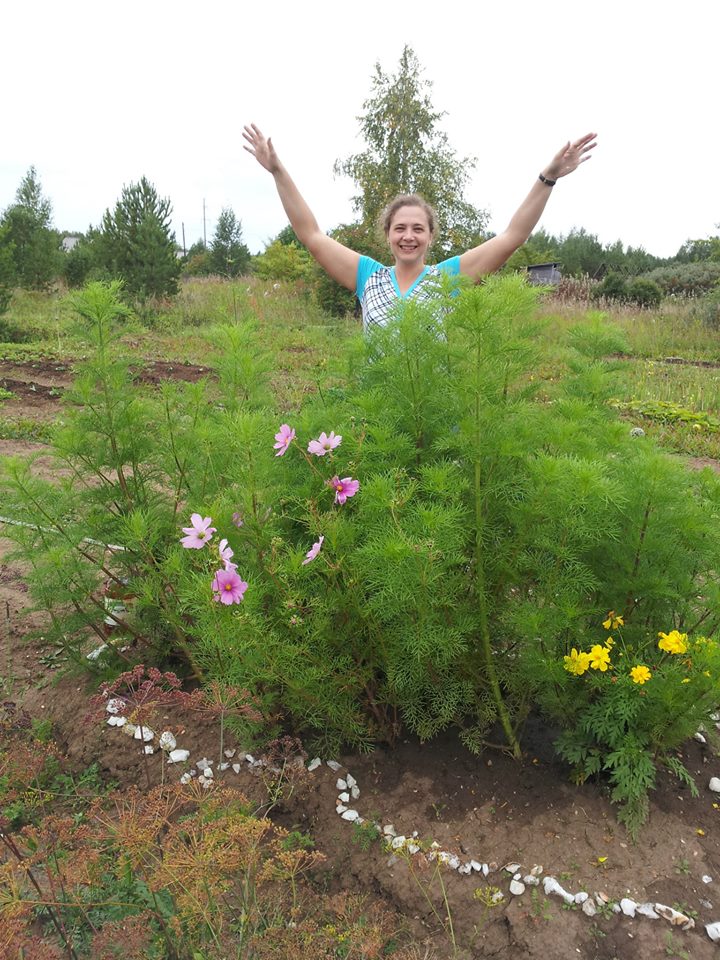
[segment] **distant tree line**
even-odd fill
[[[60,277],[70,286],[79,286],[92,279],[122,279],[126,296],[135,304],[175,296],[181,275],[235,277],[253,272],[264,279],[305,283],[325,308],[340,315],[354,308],[354,296],[321,272],[288,225],[254,258],[243,241],[241,223],[231,208],[222,209],[210,244],[198,240],[186,252],[180,250],[170,226],[172,206],[146,178],[124,187],[114,207],[67,252],[62,249],[63,234],[53,227],[51,202],[44,197],[35,167],[31,167],[18,188],[15,200],[0,216],[0,312],[7,308],[14,288],[44,289]],[[396,73],[387,75],[377,63],[369,96],[358,119],[365,150],[335,163],[335,172],[349,176],[358,188],[353,200],[356,220],[333,228],[329,234],[351,248],[382,261],[387,253],[378,221],[384,205],[397,194],[419,192],[437,209],[439,223],[432,255],[439,260],[461,252],[490,237],[487,212],[472,205],[464,196],[475,158],[458,158],[438,124],[443,115],[433,108],[429,92],[432,84],[423,78],[421,65],[411,48],[405,46]],[[667,294],[695,296],[718,290],[720,279],[720,236],[685,241],[674,257],[664,259],[623,243],[602,244],[597,236],[580,227],[558,237],[538,229],[510,259],[504,270],[524,270],[531,264],[559,261],[563,276],[594,278],[596,296],[651,305]]]

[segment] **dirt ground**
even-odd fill
[[[720,760],[694,740],[681,752],[701,791],[696,799],[671,776],[662,773],[652,797],[650,818],[637,844],[630,842],[600,784],[573,785],[552,751],[553,731],[536,720],[526,730],[521,764],[495,752],[478,758],[464,750],[452,733],[424,745],[410,738],[391,751],[380,749],[369,755],[336,757],[345,767],[339,774],[324,765],[288,787],[272,814],[283,826],[309,832],[330,863],[329,890],[348,888],[381,898],[407,920],[419,942],[429,941],[438,958],[454,956],[451,944],[429,904],[443,920],[447,917],[438,873],[418,858],[395,857],[377,841],[363,844],[360,832],[336,814],[337,778],[349,770],[357,781],[361,796],[351,804],[366,819],[393,825],[397,833],[439,843],[443,850],[490,865],[491,873],[464,876],[448,868],[441,873],[460,957],[509,959],[515,957],[599,960],[648,960],[664,957],[708,959],[719,951],[705,934],[704,925],[720,918],[720,798],[707,790],[710,776],[720,776]],[[10,543],[0,537],[0,669],[3,699],[20,700],[33,717],[50,717],[58,741],[77,770],[97,761],[104,775],[122,785],[144,782],[145,771],[135,743],[102,722],[85,723],[94,683],[64,676],[49,662],[41,640],[27,641],[28,632],[43,629],[39,614],[25,615],[29,597],[23,569],[8,559]],[[571,892],[603,893],[616,902],[627,896],[639,902],[660,902],[684,911],[695,919],[695,929],[684,931],[662,919],[630,918],[604,911],[593,918],[534,887],[517,897],[509,893],[510,874],[501,868],[509,862],[519,863],[523,876],[538,864]],[[57,416],[61,392],[71,384],[70,365],[53,362],[0,365],[0,386],[13,380],[27,385],[18,394],[26,416]],[[190,717],[172,716],[163,719],[195,760],[217,755],[217,736],[209,725]],[[40,454],[34,469],[52,477],[54,468],[46,447],[26,441],[0,441],[0,456]],[[244,762],[239,775],[229,769],[223,774],[260,803],[268,801],[263,777]],[[207,374],[201,369],[163,364],[150,370],[159,379],[184,373],[183,380]],[[490,909],[480,901],[489,886],[503,891],[503,901]],[[153,756],[152,776],[159,780],[160,760]]]

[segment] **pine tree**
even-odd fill
[[[115,277],[122,278],[127,292],[141,300],[157,297],[170,296],[177,294],[181,264],[177,256],[175,238],[170,225],[172,208],[169,198],[160,198],[155,187],[144,176],[139,182],[125,186],[112,214],[108,208],[103,217],[101,227],[94,240],[99,265]]]
[[[235,277],[247,271],[250,261],[250,251],[242,241],[242,232],[241,223],[236,217],[231,208],[223,208],[219,217],[211,247],[210,263],[212,272],[226,276]]]
[[[7,275],[13,273],[18,286],[30,289],[45,289],[58,273],[60,264],[59,235],[52,228],[52,207],[50,201],[43,196],[41,186],[35,168],[31,166],[17,190],[15,203],[6,209],[0,221],[0,226],[3,230],[0,241],[3,252],[1,256],[4,264],[3,272]],[[9,262],[11,256],[14,268],[10,271]]]

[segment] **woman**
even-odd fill
[[[433,286],[423,282],[439,272],[466,275],[474,279],[497,270],[528,238],[538,222],[556,181],[572,172],[589,157],[596,144],[596,134],[590,133],[574,142],[566,144],[543,170],[527,196],[503,232],[460,255],[428,268],[425,258],[434,238],[435,216],[431,207],[418,195],[404,195],[397,198],[385,209],[383,225],[395,266],[389,268],[346,247],[322,232],[314,216],[275,152],[271,139],[265,137],[255,124],[244,127],[245,148],[274,177],[277,190],[286,213],[296,235],[327,273],[342,285],[356,292],[361,304],[365,329],[374,324],[384,324],[393,305],[404,298],[425,299]]]

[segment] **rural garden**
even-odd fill
[[[719,748],[720,514],[720,240],[689,241],[670,263],[638,251],[604,247],[582,230],[562,239],[536,233],[521,256],[480,285],[445,279],[430,304],[408,302],[389,324],[363,337],[341,291],[319,276],[290,228],[251,258],[232,210],[224,210],[214,242],[179,255],[168,233],[169,205],[146,180],[128,187],[101,224],[63,255],[34,170],[0,221],[0,848],[0,949],[7,958],[347,958],[541,957],[712,957],[720,936]],[[364,133],[371,148],[343,166],[359,185],[360,221],[337,229],[344,242],[368,246],[373,218],[362,184],[379,181],[371,149],[381,108],[412,117],[430,109],[411,50],[400,63],[410,102],[387,99],[402,86],[380,75]],[[458,230],[439,239],[450,254],[485,229],[482,210],[444,208],[441,195],[432,199]],[[529,285],[523,259],[573,259],[578,265],[553,289]],[[443,139],[436,156],[453,159]]]

